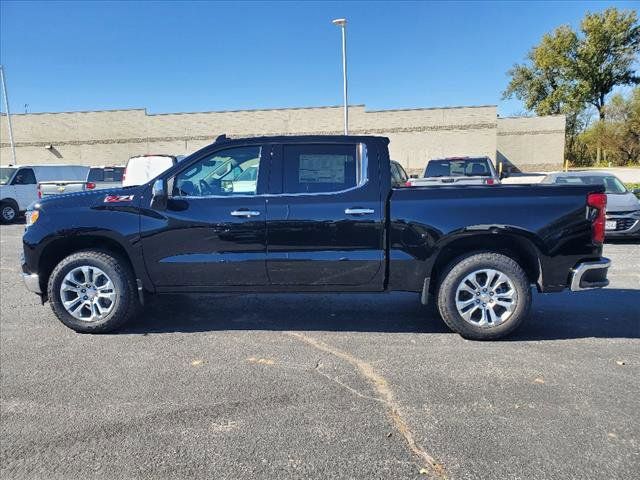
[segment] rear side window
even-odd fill
[[[13,180],[12,185],[28,185],[37,183],[35,175],[33,169],[29,168],[21,168],[16,174]]]
[[[103,171],[103,181],[108,182],[121,182],[122,180],[124,169],[122,166],[117,168],[105,168]]]
[[[103,169],[99,168],[91,168],[87,179],[88,182],[100,182],[104,181],[104,173]]]
[[[309,193],[336,192],[358,186],[361,167],[358,163],[357,145],[308,144],[306,145],[287,145],[283,147],[284,193]]]

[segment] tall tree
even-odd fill
[[[617,86],[638,85],[640,80],[634,69],[640,50],[640,27],[636,11],[621,11],[615,8],[610,8],[600,13],[588,13],[582,21],[579,32],[574,31],[570,26],[564,25],[543,36],[540,42],[529,51],[525,63],[515,65],[508,73],[510,80],[502,98],[517,98],[522,101],[527,109],[539,115],[567,114],[567,159],[575,159],[575,138],[589,123],[586,113],[591,105],[596,109],[601,120],[606,118],[606,98]]]
[[[640,81],[633,68],[635,62],[640,51],[640,27],[637,23],[637,15],[635,11],[622,12],[614,8],[610,8],[599,14],[587,14],[581,24],[583,38],[578,44],[572,64],[571,72],[577,81],[578,95],[588,103],[597,109],[600,120],[604,120],[606,115],[606,97],[616,86],[625,85],[637,85]]]

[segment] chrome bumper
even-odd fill
[[[37,274],[33,274],[21,273],[24,283],[27,289],[32,292],[38,294],[42,294],[40,286],[39,277]]]
[[[607,277],[607,271],[611,264],[610,260],[606,258],[603,258],[597,261],[587,262],[580,263],[572,269],[572,275],[570,287],[571,291],[580,291],[589,289],[606,287],[609,283]]]

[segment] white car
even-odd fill
[[[470,185],[500,185],[500,178],[490,158],[486,157],[450,157],[446,158],[429,160],[426,166],[422,178],[410,178],[407,185],[412,186]]]
[[[38,200],[38,183],[52,181],[85,181],[89,171],[89,166],[69,165],[11,165],[0,167],[0,221],[5,224],[12,221],[32,203]]]
[[[142,155],[131,157],[128,161],[122,179],[122,186],[124,187],[144,184],[151,180],[174,165],[186,156],[183,155],[179,156],[169,155]]]

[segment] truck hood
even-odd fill
[[[607,212],[612,213],[619,211],[630,211],[640,209],[640,202],[632,192],[628,192],[623,194],[607,194],[607,204],[606,208]]]
[[[50,196],[40,199],[29,207],[29,209],[36,208],[46,210],[62,208],[94,207],[101,205],[127,205],[137,204],[141,194],[145,187],[143,184],[142,186],[124,187],[86,191]]]

